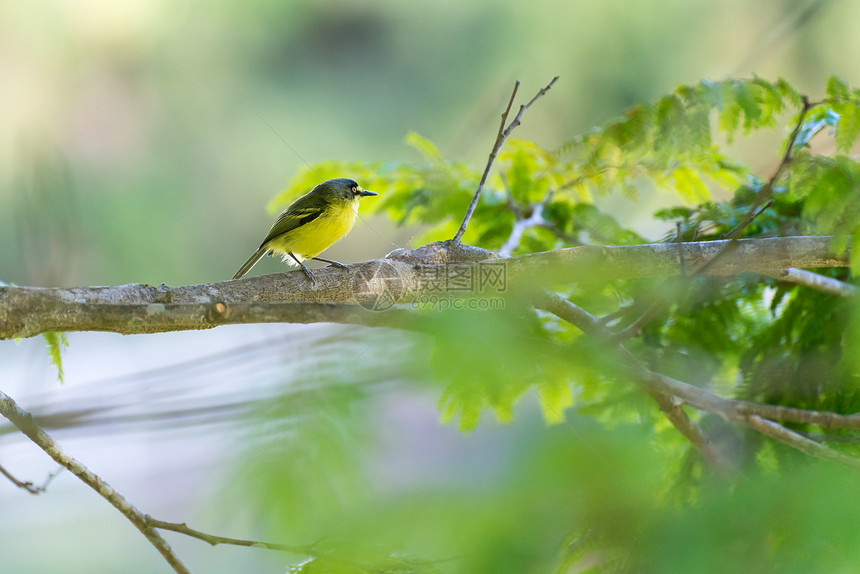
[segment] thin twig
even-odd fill
[[[48,476],[41,486],[35,486],[32,481],[20,481],[15,477],[0,464],[0,473],[13,483],[16,486],[23,489],[31,494],[39,494],[46,491],[47,488],[50,483],[62,470],[62,468],[49,474]]]
[[[535,206],[530,216],[525,219],[520,219],[516,221],[512,229],[509,237],[500,249],[498,254],[504,257],[509,257],[518,246],[524,232],[532,227],[542,226],[546,221],[542,215],[544,203]]]
[[[769,276],[781,281],[793,283],[838,296],[847,297],[856,295],[858,291],[858,287],[852,284],[844,282],[834,278],[829,277],[808,271],[794,268],[789,268],[770,273],[765,274]]]
[[[0,391],[0,413],[8,419],[25,435],[59,464],[71,472],[105,499],[124,515],[147,539],[162,555],[175,572],[182,574],[191,574],[189,570],[164,539],[160,535],[147,525],[147,516],[139,510],[101,478],[75,459],[65,454],[47,433],[34,422],[31,414],[20,408],[12,398]]]
[[[860,436],[841,434],[831,434],[803,431],[793,431],[805,437],[818,443],[828,443],[832,442],[850,444],[860,444]]]
[[[501,173],[500,176],[502,183],[506,193],[506,199],[509,209],[513,214],[516,220],[518,221],[523,219],[522,211],[515,201],[508,181],[505,173]]]
[[[655,401],[659,408],[678,431],[685,437],[710,465],[724,475],[731,475],[731,466],[724,455],[712,443],[695,422],[691,420],[682,407],[682,403],[674,396],[668,393],[660,392],[655,388],[646,386],[645,390]],[[588,335],[607,341],[610,339],[611,334],[601,323],[598,318],[556,294],[544,291],[537,297],[536,306],[550,312],[574,325]]]
[[[810,103],[808,97],[804,95],[802,100],[803,104],[796,123],[791,133],[781,160],[769,179],[758,191],[744,219],[734,228],[722,236],[721,239],[737,239],[749,224],[761,214],[758,208],[770,200],[776,183],[792,160],[792,154],[799,135],[803,127],[805,118],[809,111],[819,103]]]
[[[184,523],[174,523],[161,520],[150,517],[147,517],[147,525],[151,528],[156,528],[170,531],[186,535],[204,541],[213,546],[223,544],[266,549],[292,553],[303,555],[312,555],[317,554],[313,545],[291,545],[225,537],[209,534],[190,528]]]
[[[763,434],[779,441],[808,455],[833,461],[856,470],[860,470],[860,460],[853,458],[823,445],[783,426],[775,422],[756,415],[750,415],[730,419],[745,425]]]
[[[516,82],[506,109],[502,115],[500,127],[496,139],[489,156],[488,161],[477,188],[459,228],[452,241],[460,241],[465,231],[471,217],[476,208],[477,204],[493,163],[498,153],[505,141],[511,133],[519,124],[524,113],[533,103],[547,92],[558,79],[557,75],[526,104],[520,106],[518,113],[507,127],[504,126],[521,82]]]
[[[540,203],[531,205],[531,215],[524,219],[522,211],[515,202],[505,175],[501,174],[502,181],[508,198],[508,207],[514,214],[516,220],[508,238],[498,252],[501,257],[509,257],[518,246],[525,231],[532,227],[541,227],[549,229],[559,238],[564,234],[553,224],[543,218],[543,210],[550,201],[557,190],[549,189]]]

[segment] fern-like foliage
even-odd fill
[[[58,379],[62,384],[64,381],[64,374],[62,360],[62,350],[68,347],[68,341],[64,333],[52,332],[47,332],[42,335],[47,345],[52,364],[57,368]]]

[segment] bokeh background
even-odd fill
[[[514,80],[522,81],[521,98],[529,97],[557,74],[560,82],[528,114],[517,134],[550,150],[637,102],[653,99],[684,83],[735,76],[782,77],[813,96],[821,94],[828,75],[839,75],[852,85],[860,85],[860,36],[855,32],[860,6],[850,0],[718,0],[440,1],[421,4],[383,0],[205,2],[150,0],[7,0],[0,2],[0,281],[25,285],[198,284],[228,279],[257,245],[274,218],[264,207],[305,164],[325,160],[418,161],[404,138],[412,130],[434,141],[446,157],[483,165]],[[60,386],[41,339],[0,342],[0,388],[39,414],[95,409],[97,420],[55,431],[62,444],[147,512],[221,534],[250,537],[261,532],[234,481],[252,467],[243,448],[254,432],[236,422],[252,401],[310,378],[339,380],[362,364],[382,368],[396,362],[397,339],[352,328],[269,326],[224,327],[210,332],[125,337],[99,334],[70,334],[64,385]],[[149,572],[162,570],[159,557],[119,515],[67,475],[59,475],[46,494],[34,498],[1,481],[0,556],[9,572]],[[395,484],[480,476],[483,457],[504,461],[513,437],[543,432],[540,418],[527,410],[512,427],[485,420],[468,439],[438,422],[433,390],[396,388],[370,394],[366,404],[377,413],[376,445],[366,457],[377,474]],[[370,200],[364,200],[363,219],[347,239],[326,253],[344,262],[380,257],[419,234],[373,215]],[[283,571],[285,558],[246,549],[212,549],[202,543],[170,537],[189,564],[200,571]],[[40,481],[53,466],[17,436],[1,437],[0,463],[25,479]],[[738,143],[743,158],[764,170],[775,161],[773,146]],[[646,218],[660,198],[643,198],[643,204],[618,203],[619,219]],[[267,259],[254,273],[282,271],[280,262]],[[381,377],[365,373],[357,378],[374,384]],[[321,351],[333,362],[319,366]]]

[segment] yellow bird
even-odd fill
[[[338,262],[316,256],[345,236],[352,229],[357,216],[360,197],[379,195],[375,192],[363,190],[355,180],[340,178],[326,181],[315,186],[311,191],[294,201],[278,218],[255,253],[239,268],[233,279],[241,278],[264,256],[274,253],[283,254],[283,261],[292,265],[299,265],[314,285],[315,275],[301,262],[306,259],[321,261],[345,269],[349,267]]]

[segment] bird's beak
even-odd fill
[[[360,188],[359,189],[359,195],[360,197],[371,196],[376,196],[379,194],[377,193],[372,191],[364,190]]]

